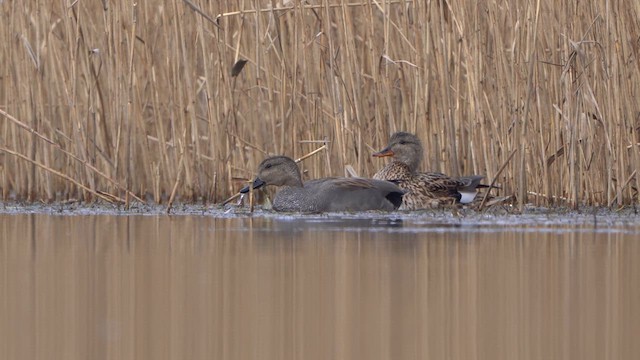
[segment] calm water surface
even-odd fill
[[[640,353],[640,221],[595,222],[579,220],[580,224],[548,223],[539,219],[514,223],[513,218],[476,220],[472,223],[416,217],[396,221],[382,218],[290,217],[221,218],[210,216],[148,216],[8,214],[0,215],[0,359],[513,359],[637,359]]]

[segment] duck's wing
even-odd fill
[[[458,181],[463,184],[463,188],[471,190],[474,190],[479,187],[488,187],[488,185],[480,184],[480,180],[484,179],[484,176],[476,175],[472,175],[470,176],[466,176],[457,178]]]
[[[411,194],[418,199],[443,199],[452,198],[458,201],[462,199],[461,193],[459,191],[460,188],[464,187],[464,183],[456,179],[441,173],[429,172],[431,173],[420,173],[415,176],[411,184],[407,185]]]
[[[472,188],[472,189],[479,188],[484,188],[501,189],[501,187],[496,185],[489,185],[481,183],[479,182],[486,177],[479,175],[472,175],[470,176],[466,176],[458,178],[458,180],[459,180],[465,184],[465,187]]]
[[[453,197],[459,202],[464,204],[472,202],[476,195],[476,189],[481,186],[480,182],[485,176],[474,175],[456,178],[450,177],[441,173],[420,173],[419,178],[426,184],[425,188],[435,196],[433,197]]]
[[[405,192],[399,187],[393,183],[388,181],[363,178],[325,178],[306,182],[303,187],[315,196],[320,197],[317,202],[327,211],[353,211],[376,210],[393,210],[398,208],[402,202],[402,197]]]
[[[441,193],[446,196],[450,191],[454,191],[460,187],[464,187],[464,182],[441,173],[429,173],[421,173],[416,176],[417,181],[419,181],[424,188],[431,192],[436,193]]]
[[[362,178],[356,178],[352,177],[348,178],[340,178],[336,177],[334,178],[326,178],[309,181],[305,183],[305,187],[309,186],[312,187],[329,187],[338,190],[343,190],[347,191],[352,190],[377,189],[391,191],[396,191],[403,192],[400,188],[391,181]]]

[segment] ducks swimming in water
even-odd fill
[[[397,132],[392,135],[389,141],[388,146],[373,155],[375,157],[385,157],[390,156],[394,159],[375,174],[373,179],[392,181],[406,191],[400,210],[415,210],[435,207],[444,203],[455,201],[464,204],[472,202],[476,195],[476,187],[487,187],[479,182],[485,177],[476,175],[457,178],[453,178],[441,173],[429,172],[418,172],[418,168],[423,158],[423,147],[417,135],[405,132]]]
[[[303,183],[298,166],[291,158],[284,156],[275,156],[264,159],[259,166],[257,176],[251,186],[256,189],[266,185],[272,185],[280,187],[273,201],[273,209],[282,212],[299,212],[310,213],[378,210],[385,211],[392,211],[398,209],[401,205],[404,192],[401,188],[389,181],[360,178],[325,178],[308,181]],[[239,192],[246,194],[249,190],[249,185]]]

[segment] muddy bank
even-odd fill
[[[640,226],[640,216],[637,208],[629,207],[618,209],[598,208],[590,207],[577,210],[562,208],[527,207],[523,213],[519,213],[515,208],[508,206],[493,207],[481,212],[468,208],[446,209],[438,209],[419,211],[383,213],[379,212],[312,214],[283,214],[257,208],[251,213],[248,207],[234,206],[179,204],[175,205],[168,211],[165,205],[134,203],[127,207],[105,203],[84,203],[76,202],[51,204],[7,202],[0,204],[0,214],[41,214],[75,216],[102,215],[120,216],[139,215],[158,216],[162,215],[183,216],[205,216],[219,218],[236,218],[257,217],[288,220],[296,220],[334,223],[360,220],[385,221],[401,221],[415,225],[441,224],[449,225],[496,226],[543,226],[547,225],[604,226]]]

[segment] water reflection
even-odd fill
[[[0,215],[0,359],[44,358],[49,359],[286,359],[634,359],[640,348],[635,336],[640,332],[640,276],[638,230],[608,232],[562,231],[475,231],[458,225],[440,224],[430,228],[418,221],[373,219],[316,219],[244,218],[226,219],[198,216],[90,216]]]

